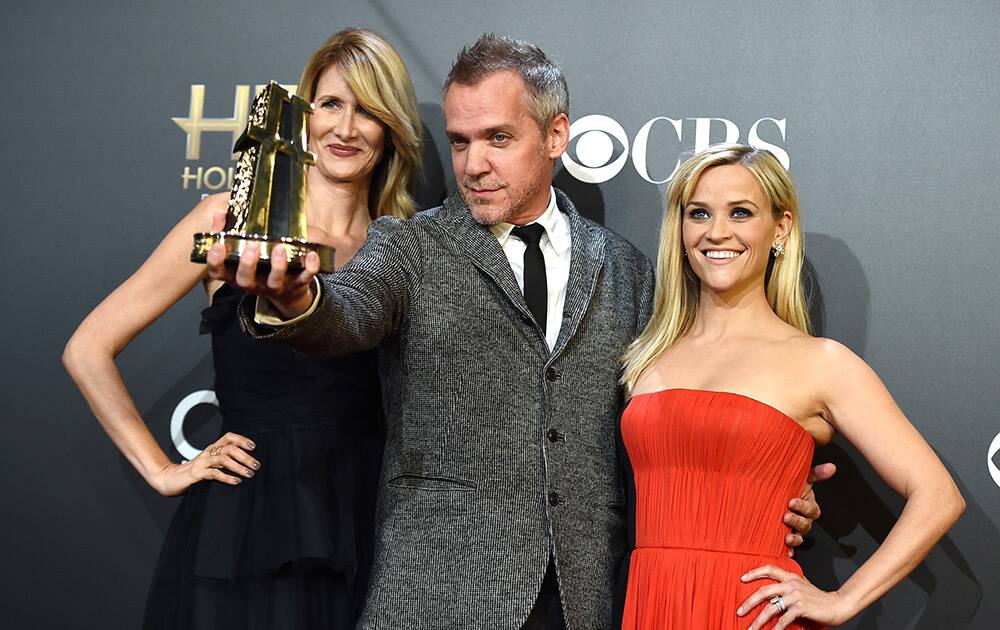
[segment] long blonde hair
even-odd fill
[[[772,258],[769,275],[765,279],[766,297],[772,309],[783,321],[808,334],[810,330],[809,315],[800,273],[804,262],[803,239],[797,195],[789,173],[770,152],[740,144],[717,144],[697,153],[682,164],[670,183],[661,229],[657,264],[653,314],[645,329],[629,347],[623,357],[624,369],[622,380],[627,392],[631,392],[642,373],[651,366],[689,330],[697,314],[700,298],[700,282],[684,256],[682,233],[683,210],[703,173],[711,167],[734,164],[745,167],[756,179],[771,205],[773,217],[777,220],[787,211],[792,217],[782,256]]]
[[[360,105],[377,118],[386,128],[389,136],[384,155],[373,175],[369,198],[369,211],[372,218],[389,215],[405,218],[411,216],[416,208],[411,194],[419,176],[421,157],[421,129],[415,93],[406,65],[395,49],[381,36],[367,29],[346,29],[335,34],[313,53],[305,67],[298,85],[298,95],[309,102],[313,101],[318,80],[323,71],[333,64],[341,71],[348,86],[354,93]]]

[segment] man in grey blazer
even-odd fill
[[[579,215],[566,195],[551,188],[553,165],[569,143],[568,93],[562,73],[535,45],[488,34],[460,54],[445,84],[444,111],[458,190],[442,206],[407,219],[382,218],[372,224],[366,243],[346,266],[313,282],[318,262],[311,254],[304,274],[286,277],[281,254],[275,254],[267,284],[254,281],[255,253],[249,252],[238,273],[242,289],[268,297],[262,309],[275,308],[282,325],[264,325],[251,300],[240,306],[243,325],[256,337],[281,341],[312,354],[345,354],[378,347],[388,426],[377,517],[377,550],[366,607],[359,628],[610,628],[616,625],[611,604],[617,571],[624,552],[624,499],[616,452],[616,422],[623,405],[618,359],[649,318],[654,287],[651,261],[621,237]],[[221,262],[225,252],[216,248],[208,257],[212,276],[234,281]]]

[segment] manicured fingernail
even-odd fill
[[[251,466],[254,470],[259,470],[260,466],[261,465],[257,462],[253,462]]]
[[[238,478],[234,478],[233,480],[233,484],[235,485],[240,483],[241,480]]]
[[[743,615],[743,608],[741,607],[740,606],[737,610],[737,614],[741,616]]]
[[[746,581],[748,578],[749,574],[745,574],[740,577],[741,581]]]
[[[248,448],[252,450],[255,448],[255,443],[251,441],[252,442],[248,442]]]
[[[254,475],[254,471],[248,469],[246,470],[246,474],[248,477],[252,477]]]

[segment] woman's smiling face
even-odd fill
[[[786,212],[776,219],[771,204],[752,173],[743,166],[730,164],[708,168],[701,175],[682,213],[682,238],[688,262],[701,282],[702,291],[708,289],[716,293],[740,292],[759,283],[762,288],[772,246],[786,238],[791,222],[791,214]]]
[[[354,93],[347,84],[340,69],[331,63],[320,75],[316,85],[314,104],[316,108],[309,121],[309,148],[317,157],[316,168],[328,179],[339,181],[369,180],[384,154],[386,135],[383,124],[369,112],[360,106]]]

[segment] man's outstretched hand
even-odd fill
[[[820,516],[821,511],[813,491],[814,484],[831,478],[836,472],[836,465],[832,463],[824,463],[813,467],[810,471],[801,497],[791,499],[788,504],[789,511],[784,514],[783,522],[793,530],[786,535],[785,543],[789,550],[790,558],[794,553],[794,548],[802,544],[804,536],[811,530],[814,522]]]
[[[258,273],[257,268],[260,257],[260,246],[256,243],[249,244],[241,254],[238,266],[234,269],[224,264],[228,253],[223,243],[215,243],[207,254],[208,277],[229,283],[248,294],[260,296],[268,300],[284,319],[291,319],[305,313],[316,299],[312,289],[314,278],[319,271],[320,262],[318,254],[310,251],[305,258],[303,270],[296,274],[288,274],[287,252],[284,246],[278,245],[271,250],[270,269],[266,275]],[[225,211],[220,211],[213,216],[213,232],[219,232],[224,228],[226,217]]]

